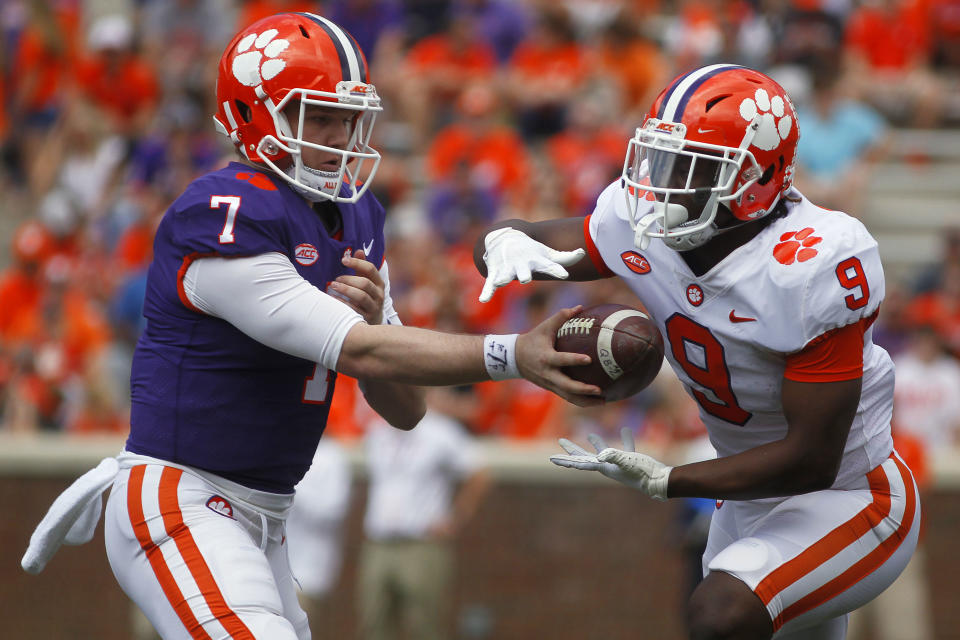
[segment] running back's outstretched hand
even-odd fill
[[[632,432],[626,427],[621,430],[623,449],[609,448],[602,437],[596,434],[591,434],[587,437],[597,452],[592,454],[577,444],[565,438],[560,438],[559,443],[568,455],[559,454],[550,457],[551,462],[559,466],[576,469],[598,471],[605,476],[636,489],[657,500],[666,500],[669,474],[672,468],[644,454],[636,452]]]
[[[531,238],[524,233],[511,227],[505,227],[489,232],[485,238],[485,252],[483,258],[487,268],[487,277],[479,299],[484,304],[491,299],[496,289],[516,280],[522,283],[530,283],[534,273],[542,273],[557,279],[565,279],[569,276],[564,266],[569,266],[579,261],[586,254],[582,248],[572,251],[561,251],[555,250]]]

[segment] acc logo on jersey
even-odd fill
[[[223,516],[234,519],[232,505],[224,498],[215,494],[208,499],[206,503],[206,507]]]
[[[651,272],[651,267],[649,261],[642,255],[634,251],[624,251],[620,256],[625,265],[633,272],[639,274],[645,274]]]
[[[313,264],[317,261],[319,254],[317,249],[314,245],[307,243],[303,243],[296,246],[294,253],[296,261],[303,266],[309,266]]]
[[[697,307],[701,305],[704,299],[704,295],[702,289],[696,284],[692,284],[687,287],[686,292],[687,299],[693,306]]]

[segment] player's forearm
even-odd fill
[[[795,495],[829,488],[835,479],[837,470],[835,466],[822,464],[816,455],[796,449],[788,441],[783,440],[754,448],[736,455],[675,467],[670,474],[668,488],[668,497],[698,497],[720,499],[742,500]]]
[[[425,415],[426,407],[424,390],[419,387],[381,379],[364,379],[359,382],[365,398],[372,409],[387,421],[393,427],[404,430],[413,429]]]
[[[367,381],[388,379],[408,385],[440,386],[466,384],[490,379],[483,361],[483,340],[482,336],[450,334],[410,327],[359,323],[351,327],[343,343],[336,370]]]

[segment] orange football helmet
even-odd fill
[[[672,248],[683,251],[702,245],[715,234],[717,208],[722,203],[738,221],[752,221],[769,214],[792,185],[799,130],[795,110],[783,88],[764,73],[736,65],[715,64],[676,77],[656,99],[643,124],[629,143],[622,176],[636,245],[646,247],[651,237],[660,237]],[[637,219],[640,201],[653,193],[653,211]]]
[[[217,83],[218,110],[214,117],[216,128],[229,138],[248,160],[266,165],[308,199],[355,202],[367,189],[380,163],[380,154],[368,145],[376,114],[383,109],[375,88],[370,82],[367,62],[355,39],[332,21],[312,13],[285,13],[264,18],[238,33],[228,45],[220,60]],[[346,148],[340,149],[303,139],[304,108],[308,105],[336,108],[350,113]],[[314,148],[340,156],[338,171],[324,171],[304,165],[301,151],[305,148]],[[294,100],[300,101],[298,122],[290,123],[283,110]],[[366,161],[372,162],[363,184],[357,180]]]

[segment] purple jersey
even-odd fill
[[[147,325],[135,350],[131,378],[132,408],[128,451],[200,468],[252,488],[288,494],[306,472],[326,423],[337,374],[313,362],[269,348],[244,334],[227,322],[195,310],[182,290],[182,279],[193,259],[213,256],[238,257],[277,252],[287,255],[302,277],[323,291],[339,275],[354,273],[340,263],[345,252],[364,248],[368,259],[379,267],[384,259],[384,209],[369,192],[354,204],[337,203],[343,219],[342,240],[330,238],[318,214],[281,179],[237,162],[196,179],[170,207],[157,229],[144,304]]]

